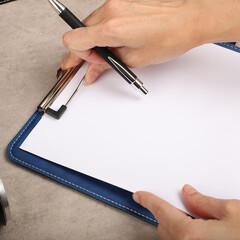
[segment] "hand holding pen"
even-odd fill
[[[113,69],[121,75],[123,79],[124,79],[131,85],[142,93],[146,95],[148,93],[147,89],[143,86],[143,84],[131,70],[112,53],[108,48],[103,46],[99,47],[99,44],[95,44],[94,46],[91,46],[92,42],[88,43],[90,51],[89,55],[93,53],[93,54],[97,54],[103,58]],[[74,29],[79,28],[88,29],[73,13],[57,0],[49,0],[50,3],[57,12],[62,19],[70,26]],[[75,65],[78,64],[77,62]],[[86,57],[85,60],[87,60]]]

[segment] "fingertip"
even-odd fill
[[[85,82],[88,84],[90,84],[94,82],[95,80],[96,82],[96,80],[99,76],[99,74],[97,72],[93,71],[88,71],[86,74],[85,78]]]
[[[63,70],[75,67],[78,63],[73,63],[67,59],[65,60],[63,60],[60,65],[61,69],[63,69]]]
[[[65,65],[67,61],[67,57],[65,57],[61,62],[60,67],[62,68],[60,69],[65,69]]]
[[[135,201],[145,207],[147,207],[150,200],[150,202],[152,201],[149,199],[152,199],[156,197],[155,195],[149,192],[142,191],[138,191],[134,193],[133,196],[134,201]]]
[[[62,61],[60,65],[62,69],[65,69],[72,68],[79,64],[82,60],[78,55],[72,52],[69,52],[68,56],[62,60]]]
[[[223,206],[224,200],[222,200],[211,197],[204,195],[191,186],[187,184],[183,188],[182,194],[186,207],[196,216],[209,219],[221,219],[223,216]]]
[[[105,63],[103,64],[99,64],[89,63],[88,69],[85,77],[85,82],[89,84],[90,84],[97,80],[98,77],[99,79],[99,77],[105,70],[109,68],[109,65]]]
[[[139,198],[138,192],[135,192],[132,196],[133,200],[137,203],[139,204],[140,203]]]

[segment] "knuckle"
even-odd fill
[[[62,38],[63,43],[66,47],[68,44],[68,35],[69,34],[65,33]]]
[[[117,10],[119,7],[119,3],[115,0],[108,0],[104,5],[104,9],[106,12],[110,12],[112,15],[112,12]]]
[[[111,18],[107,20],[106,20],[103,25],[103,29],[102,29],[105,33],[115,36],[120,35],[121,25],[120,21],[118,20],[120,19],[115,18]]]
[[[128,58],[129,59],[124,60],[124,63],[130,68],[134,68],[135,67],[133,62]]]
[[[126,65],[131,68],[140,68],[144,66],[144,59],[140,56],[137,55],[137,54],[133,54],[129,56],[128,57],[125,61]]]
[[[136,68],[136,67],[135,63],[129,60],[125,61],[127,66],[130,68]]]
[[[65,33],[63,36],[62,40],[64,45],[65,45],[68,49],[70,44],[71,38],[71,34],[69,33]]]

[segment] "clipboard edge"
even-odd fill
[[[240,53],[240,48],[230,43],[226,42],[221,42],[223,43],[213,43],[215,44],[222,47],[226,48],[230,50],[235,51],[239,53]]]
[[[70,181],[61,176],[54,174],[47,170],[40,168],[21,159],[13,153],[14,148],[18,148],[19,151],[26,152],[20,149],[17,145],[18,141],[23,137],[25,139],[41,119],[43,114],[37,110],[30,118],[27,122],[21,129],[9,144],[7,147],[7,154],[10,160],[16,163],[34,171],[37,172],[65,185],[103,202],[107,203],[107,204],[117,208],[134,216],[144,221],[156,226],[159,225],[157,221],[151,213],[146,209],[134,202],[133,204],[143,209],[149,216],[140,212],[140,211],[124,204],[118,202],[106,196],[103,196],[103,194],[97,193],[91,190],[81,186],[80,185]],[[25,136],[23,136],[28,128],[31,128],[30,132]],[[65,168],[57,164],[53,163],[55,165]],[[27,153],[27,154],[35,156],[33,154]],[[106,183],[107,185],[111,185],[111,184]],[[90,178],[94,179],[94,178],[87,176]],[[98,181],[102,182],[102,181],[95,179]],[[127,190],[121,189],[127,192]],[[119,188],[117,187],[112,185],[114,187]],[[83,175],[85,174],[79,173]]]

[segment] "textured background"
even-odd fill
[[[0,5],[0,175],[4,183],[9,200],[12,214],[12,220],[7,227],[0,228],[0,240],[7,240],[19,239],[23,240],[48,239],[65,239],[69,240],[80,239],[134,239],[138,240],[145,239],[158,239],[155,227],[123,212],[84,195],[13,163],[6,157],[6,148],[8,144],[36,109],[36,107],[56,81],[55,75],[61,61],[67,52],[62,43],[62,34],[70,29],[56,14],[49,5],[47,0],[19,0],[6,4]],[[85,1],[69,0],[65,4],[75,12],[78,17],[82,19],[103,3],[103,0],[89,0]]]

